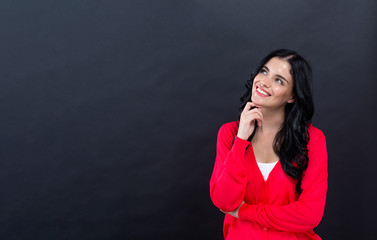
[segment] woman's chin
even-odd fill
[[[264,105],[262,101],[257,101],[259,100],[255,98],[251,98],[251,101],[256,105],[260,107],[264,107]]]

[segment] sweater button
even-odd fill
[[[269,229],[266,227],[265,227],[261,230],[266,231]]]

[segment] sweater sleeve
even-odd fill
[[[315,128],[316,131],[311,138],[308,145],[308,154],[309,160],[308,167],[304,174],[302,182],[302,187],[303,191],[298,200],[286,205],[279,206],[275,205],[259,204],[250,204],[244,203],[239,210],[239,219],[244,220],[251,221],[259,224],[265,227],[277,230],[295,232],[300,232],[310,230],[318,225],[323,215],[325,204],[327,188],[327,179],[328,175],[327,170],[327,154],[325,137],[321,131]]]
[[[247,182],[246,173],[244,164],[246,149],[251,145],[249,141],[244,140],[237,137],[236,134],[235,126],[232,127],[231,123],[223,125],[219,130],[217,142],[217,151],[215,164],[210,181],[210,196],[215,206],[224,211],[231,211],[239,207],[244,200],[245,190]]]

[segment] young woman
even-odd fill
[[[242,98],[240,120],[224,124],[220,129],[218,135],[216,160],[210,183],[210,195],[215,206],[225,213],[224,228],[224,238],[228,240],[257,239],[321,239],[313,230],[319,223],[322,217],[325,205],[327,186],[327,155],[325,138],[322,132],[311,124],[314,108],[311,91],[311,68],[307,61],[294,51],[282,49],[272,52],[263,59],[246,85],[247,91]]]

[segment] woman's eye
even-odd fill
[[[281,79],[277,78],[276,77],[276,82],[281,85],[283,85],[283,81]]]
[[[261,69],[260,73],[261,72],[263,74],[267,74],[267,71],[265,69]]]

